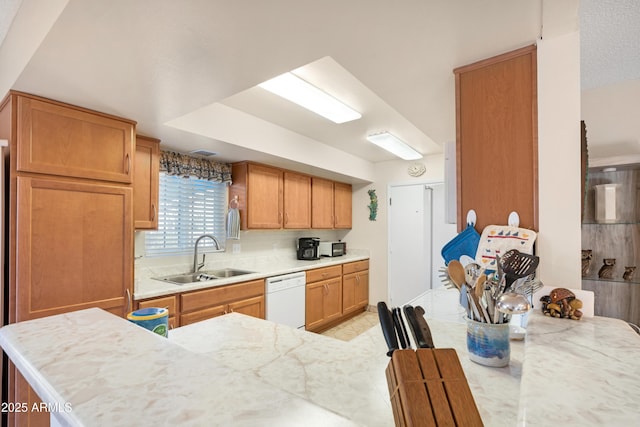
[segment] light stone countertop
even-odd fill
[[[156,426],[327,426],[351,426],[353,422],[261,380],[251,372],[243,372],[229,368],[208,357],[189,351],[165,338],[100,309],[94,308],[8,325],[0,329],[0,345],[43,401],[61,409],[51,414],[57,424],[64,426],[131,426],[143,423]]]
[[[106,312],[92,309],[6,326],[0,330],[0,344],[46,403],[72,403],[72,412],[55,414],[70,425],[131,425],[134,419],[161,425],[341,425],[392,426],[393,421],[384,371],[388,362],[385,341],[377,325],[351,341],[345,342],[234,313],[172,330],[167,340]],[[466,325],[452,320],[441,306],[455,300],[456,291],[438,291],[419,302],[426,310],[436,347],[456,349],[485,426],[573,425],[582,426],[633,426],[640,417],[640,408],[634,401],[640,393],[640,337],[621,321],[603,317],[584,318],[579,321],[549,318],[535,311],[530,317],[525,341],[512,341],[510,366],[492,369],[469,361],[466,349]]]
[[[345,342],[242,315],[227,315],[171,330],[169,340],[223,365],[242,372],[250,372],[273,387],[281,388],[365,426],[393,426],[394,422],[386,379],[385,370],[390,359],[386,356],[387,348],[380,326],[375,326],[351,341]],[[436,347],[456,349],[485,426],[514,426],[519,405],[517,400],[524,344],[520,342],[513,342],[510,366],[503,368],[490,368],[470,362],[466,350],[466,324],[428,319]],[[516,400],[504,402],[504,395]]]
[[[583,318],[579,321],[547,317],[535,310],[528,323],[518,418],[518,426],[547,426],[551,425],[572,426],[631,426],[640,424],[640,337],[622,320],[604,317]]]
[[[253,256],[221,256],[217,258],[214,254],[201,271],[231,268],[255,272],[229,278],[224,278],[208,281],[177,285],[157,280],[152,278],[185,273],[190,271],[191,265],[183,264],[136,267],[135,272],[134,300],[140,300],[196,290],[226,285],[312,269],[369,259],[369,250],[350,249],[348,253],[339,257],[323,257],[318,260],[297,260],[294,252],[286,251],[281,251]]]

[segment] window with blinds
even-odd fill
[[[158,231],[148,231],[145,236],[146,256],[192,253],[196,239],[204,234],[211,234],[215,236],[223,249],[225,244],[225,228],[227,192],[227,184],[194,178],[188,178],[160,173]],[[214,242],[210,239],[203,239],[198,246],[206,251],[210,249],[215,250]]]

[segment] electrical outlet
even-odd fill
[[[232,244],[232,253],[235,254],[239,254],[241,251],[241,245],[238,243],[234,243],[236,244]]]

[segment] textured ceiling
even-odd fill
[[[640,79],[640,0],[580,0],[581,66],[581,84],[583,89],[591,89],[624,81]]]

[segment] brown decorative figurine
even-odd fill
[[[613,277],[613,270],[616,262],[616,258],[607,258],[603,259],[603,265],[600,269],[598,273],[598,277],[601,279],[612,279]]]
[[[582,301],[576,298],[574,293],[565,288],[556,288],[551,291],[549,295],[541,297],[540,300],[542,303],[542,311],[545,315],[558,318],[567,318],[579,321],[583,314],[580,310],[583,305]]]
[[[586,277],[588,275],[591,261],[593,256],[593,251],[591,250],[582,250],[582,277]]]
[[[623,275],[623,280],[628,281],[632,281],[633,279],[634,273],[636,269],[636,266],[626,266]]]

